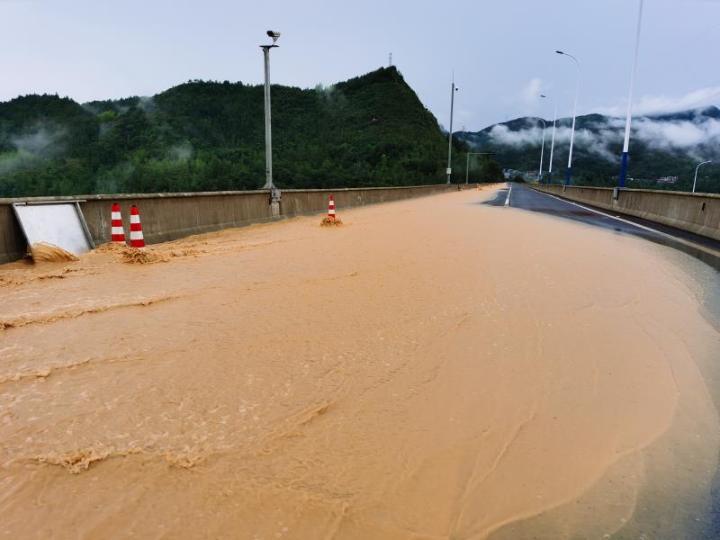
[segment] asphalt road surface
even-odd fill
[[[594,209],[583,204],[576,204],[548,194],[538,192],[521,184],[511,184],[511,187],[500,190],[494,199],[485,203],[496,206],[506,206],[553,215],[558,217],[577,221],[594,226],[612,230],[622,234],[632,235],[685,252],[720,270],[720,242],[688,232],[637,218],[612,213],[599,209]]]
[[[574,203],[552,195],[539,192],[525,185],[513,183],[498,191],[494,198],[483,203],[487,205],[520,209],[550,215],[561,219],[577,221],[590,226],[614,231],[619,234],[634,236],[683,252],[708,265],[711,269],[703,268],[704,264],[694,265],[684,265],[686,269],[699,282],[705,282],[704,308],[710,313],[709,318],[716,321],[720,320],[720,242],[685,231],[630,216],[620,215],[583,204]],[[707,528],[702,532],[694,531],[695,537],[705,539],[720,538],[720,474],[716,473],[712,483],[713,500],[710,506]],[[708,389],[717,407],[720,403],[720,378],[717,369],[706,366],[702,371],[708,383]]]

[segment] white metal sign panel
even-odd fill
[[[76,255],[89,251],[91,247],[85,234],[82,222],[75,204],[70,203],[66,204],[15,205],[14,208],[29,245],[41,242],[52,244]]]

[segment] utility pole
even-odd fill
[[[451,86],[451,99],[450,120],[450,124],[448,138],[448,162],[446,171],[447,177],[447,182],[448,186],[451,182],[452,168],[452,144],[453,126],[454,104],[454,93],[459,89],[455,87],[454,76]]]

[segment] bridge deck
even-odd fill
[[[709,525],[705,513],[720,445],[712,370],[719,348],[717,330],[700,310],[702,294],[717,278],[715,271],[685,254],[631,235],[516,207],[493,206],[499,186],[337,212],[345,225],[321,229],[318,218],[307,217],[194,237],[148,248],[153,264],[126,264],[118,251],[105,248],[83,256],[79,262],[30,267],[17,262],[0,268],[0,509],[3,530],[13,538],[108,537],[120,531],[142,537],[327,538],[524,538],[527,531],[553,538],[570,528],[597,539],[624,526],[634,538],[637,531],[682,531],[684,537],[700,537]]]

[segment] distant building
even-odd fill
[[[679,178],[678,176],[665,176],[667,177],[662,177],[657,179],[656,182],[658,184],[675,184],[678,182]]]

